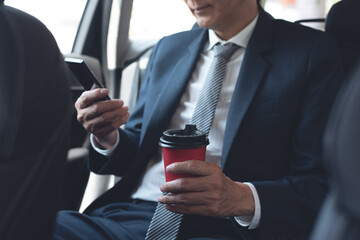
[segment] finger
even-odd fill
[[[215,164],[204,162],[206,161],[192,160],[188,160],[190,161],[178,162],[174,163],[167,166],[166,171],[173,174],[187,174],[195,176],[204,176],[208,175],[213,174],[214,171],[221,171],[220,167]]]
[[[117,111],[109,112],[103,114],[97,117],[87,121],[83,124],[84,128],[88,131],[94,134],[99,137],[100,137],[107,133],[117,129],[126,122],[129,116],[129,112],[128,114],[127,109],[126,107],[122,109]]]
[[[173,204],[192,205],[200,205],[205,204],[210,201],[208,200],[205,192],[185,192],[187,193],[175,194],[169,194],[161,196],[158,198],[158,202],[165,204]]]
[[[117,121],[121,122],[121,125],[128,121],[129,116],[128,107],[124,106],[119,108],[118,108],[113,111],[109,111],[102,114],[103,121],[106,122],[110,122]]]
[[[186,214],[196,215],[200,215],[214,217],[221,218],[226,216],[226,214],[223,214],[222,210],[218,207],[214,205],[215,206],[201,205],[192,205],[172,204],[168,204],[164,207],[166,207],[166,209],[175,213]]]
[[[187,204],[185,205],[220,203],[224,201],[226,197],[226,194],[223,189],[222,184],[208,184],[205,187],[201,184],[196,185],[188,191],[184,191],[180,190],[181,191],[174,190],[168,192],[173,193],[165,195],[158,197],[158,201],[165,204]],[[199,190],[195,191],[196,187]]]
[[[180,192],[202,192],[210,189],[211,187],[207,186],[209,181],[207,177],[201,177],[196,176],[192,177],[187,177],[179,178],[175,180],[167,182],[162,185],[161,184],[160,190],[163,192],[177,193]]]
[[[100,123],[93,128],[91,132],[96,136],[100,138],[104,137],[115,130],[116,130],[127,121],[127,118],[119,118],[105,125],[104,125]]]
[[[110,101],[98,102],[97,102],[86,108],[77,110],[78,111],[77,118],[78,122],[79,122],[84,125],[85,122],[93,119],[98,117],[107,112],[111,112],[113,114],[118,114],[119,116],[127,112],[128,108],[123,106],[123,103],[124,104],[122,100],[108,100]],[[102,120],[105,122],[106,118]]]
[[[88,107],[88,108],[86,116],[84,116],[85,120],[90,120],[103,114],[104,120],[108,120],[108,117],[113,118],[112,114],[116,116],[114,117],[119,117],[124,114],[128,111],[128,107],[124,106],[124,102],[121,100],[107,100],[109,101],[105,101],[97,102]],[[104,116],[107,114],[109,116]]]
[[[107,89],[103,88],[98,88],[96,89],[91,90],[87,91],[84,91],[80,97],[78,99],[75,104],[76,109],[81,109],[85,108],[89,106],[98,100],[103,98],[107,96],[109,92]]]
[[[202,176],[194,176],[179,178],[175,180],[167,182],[160,186],[160,190],[164,192],[178,193],[185,192],[203,192],[208,191],[215,192],[217,191],[221,192],[223,191],[226,178],[225,174],[221,171],[214,171],[214,173],[210,175]]]

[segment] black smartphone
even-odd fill
[[[65,58],[65,62],[78,80],[85,90],[89,90],[97,88],[103,88],[103,87],[97,79],[93,72],[88,67],[83,59],[73,58]],[[102,101],[106,100],[110,100],[109,96],[104,97],[106,98],[100,99]]]

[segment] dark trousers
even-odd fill
[[[110,204],[95,210],[89,215],[83,214],[73,211],[62,211],[58,212],[55,228],[54,239],[59,240],[71,240],[84,239],[91,240],[114,239],[127,240],[142,240],[144,239],[156,206],[156,202],[151,202],[139,200],[132,200],[128,202],[115,203]],[[192,216],[188,215],[184,217],[181,228],[179,238],[181,240],[189,239],[193,240],[208,239],[215,239],[230,240],[241,239],[237,233],[230,220],[226,219],[217,219],[198,216]]]

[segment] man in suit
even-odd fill
[[[257,5],[256,0],[185,0],[200,28],[166,37],[155,46],[137,106],[128,120],[129,113],[121,100],[94,102],[108,93],[105,88],[86,92],[76,102],[79,122],[93,134],[89,165],[92,171],[103,174],[113,173],[122,177],[121,181],[92,204],[84,214],[73,212],[59,212],[55,235],[59,239],[69,239],[75,236],[116,239],[144,239],[157,202],[164,203],[169,211],[184,214],[178,239],[305,239],[310,231],[318,209],[327,191],[326,173],[323,169],[321,147],[324,126],[342,74],[335,42],[333,38],[321,32],[273,18]],[[172,173],[185,173],[193,176],[165,183],[161,154],[157,144],[164,130],[183,127],[190,120],[213,56],[213,47],[217,44],[233,43],[240,46],[229,61],[209,135],[210,144],[207,148],[206,162],[192,160],[171,165],[165,170]],[[161,192],[170,192],[174,194],[161,196]],[[117,128],[126,123],[124,130]]]

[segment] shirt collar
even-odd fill
[[[226,41],[222,40],[216,35],[214,31],[210,29],[208,32],[209,34],[209,45],[207,49],[207,51],[211,50],[214,46],[215,45],[220,42],[220,44],[233,43],[244,48],[246,48],[253,32],[258,19],[258,14],[251,22],[250,24],[249,24],[242,30],[233,37],[230,39]]]

